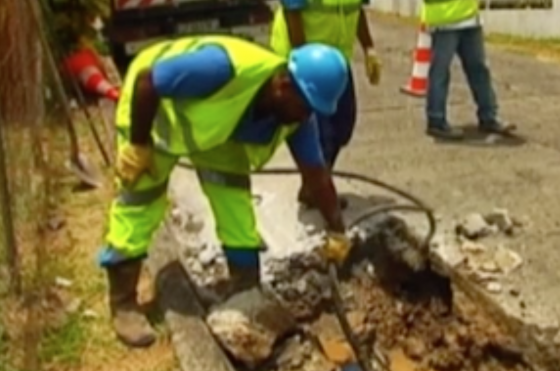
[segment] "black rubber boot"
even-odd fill
[[[260,287],[260,268],[245,268],[234,266],[230,264],[228,267],[230,275],[230,288],[228,294],[230,296],[243,291],[249,290]]]
[[[142,267],[142,261],[137,260],[122,263],[107,268],[107,272],[109,284],[109,302],[111,313],[113,328],[118,338],[127,345],[133,347],[146,347],[152,345],[156,339],[156,333],[141,309],[137,301],[137,287]]]

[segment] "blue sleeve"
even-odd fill
[[[152,68],[152,80],[156,90],[159,95],[164,97],[181,98],[204,98],[214,93],[223,87],[234,75],[234,70],[228,54],[221,46],[215,45],[207,45],[195,51],[179,55],[162,61],[156,62]]]
[[[304,9],[307,5],[307,0],[280,0],[281,4],[284,9],[289,10],[299,10]]]
[[[324,166],[326,162],[325,162],[320,143],[320,139],[317,121],[313,115],[307,122],[301,124],[297,130],[288,138],[287,142],[293,157],[298,163],[309,166]]]

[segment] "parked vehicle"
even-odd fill
[[[120,73],[124,74],[131,59],[143,48],[162,39],[184,35],[209,34],[235,34],[262,43],[267,42],[269,26],[273,16],[269,3],[265,0],[111,0],[111,13],[109,19],[105,24],[105,34],[114,60]]]

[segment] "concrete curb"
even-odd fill
[[[433,264],[437,266],[439,272],[449,277],[456,288],[467,295],[472,301],[478,304],[482,307],[484,312],[488,315],[509,334],[514,337],[518,345],[523,352],[529,362],[531,362],[534,370],[545,371],[560,371],[560,346],[555,344],[554,337],[557,336],[557,330],[549,333],[537,325],[526,322],[522,319],[511,314],[500,302],[497,297],[488,292],[459,269],[456,268],[456,264],[438,251],[434,251],[430,258]]]
[[[170,225],[166,222],[158,233],[148,260],[148,267],[155,281],[155,285],[158,298],[158,303],[164,315],[166,323],[172,333],[172,340],[181,369],[191,371],[236,371],[217,343],[204,322],[204,310],[194,293],[189,279],[183,267],[178,258],[179,244],[174,236]]]

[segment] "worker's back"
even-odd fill
[[[359,13],[363,0],[311,0],[309,3],[301,8],[301,12],[306,42],[320,42],[337,48],[349,59],[351,58],[358,25]],[[283,6],[279,6],[275,13],[271,33],[271,45],[274,50],[282,55],[287,55],[291,49],[291,45]]]

